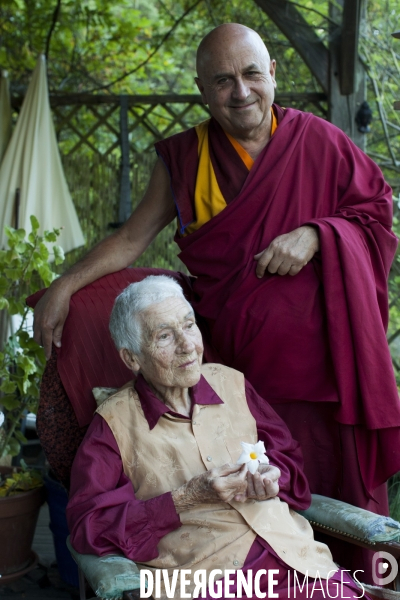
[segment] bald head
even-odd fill
[[[198,47],[196,59],[196,66],[198,77],[202,78],[206,75],[210,61],[216,56],[229,55],[239,52],[241,47],[252,48],[265,63],[269,65],[270,59],[268,51],[263,41],[257,32],[243,25],[235,23],[226,23],[217,27],[205,36]]]
[[[260,36],[254,30],[239,24],[231,23],[221,25],[213,30],[202,40],[197,53],[197,68],[198,76],[195,80],[203,99],[211,114],[218,122],[224,130],[238,140],[260,139],[264,145],[269,138],[271,127],[271,110],[276,85],[275,78],[276,60],[270,60],[268,52]]]

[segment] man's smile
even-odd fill
[[[256,104],[256,101],[254,101],[254,102],[243,105],[236,106],[232,105],[229,108],[236,110],[245,110],[250,108]]]

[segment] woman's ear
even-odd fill
[[[122,360],[127,367],[134,372],[135,375],[137,375],[140,369],[140,365],[138,361],[137,356],[126,348],[123,348],[119,350],[119,354]]]

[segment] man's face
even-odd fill
[[[202,361],[203,347],[201,334],[196,324],[193,310],[181,298],[169,298],[158,304],[154,304],[140,315],[142,327],[142,345],[141,352],[137,359],[140,370],[146,380],[158,389],[165,387],[175,387],[190,388],[200,380],[200,369]]]
[[[226,44],[221,47],[208,50],[204,53],[199,76],[196,80],[204,102],[209,105],[210,112],[220,124],[224,130],[234,136],[250,136],[263,128],[263,126],[270,123],[270,108],[274,99],[275,81],[275,61],[270,61],[266,50],[262,43],[249,36],[245,36],[232,43]]]

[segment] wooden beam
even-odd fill
[[[90,94],[64,94],[62,95],[50,94],[49,98],[51,107],[70,106],[85,106],[113,104],[120,105],[120,95]],[[199,104],[203,103],[200,95],[194,94],[177,95],[171,94],[166,94],[162,95],[127,95],[128,106],[143,105],[149,105],[156,106],[160,104],[176,103]],[[276,102],[283,105],[299,102],[306,102],[315,103],[327,101],[327,93],[311,92],[298,93],[294,92],[281,92],[276,95]],[[11,99],[12,108],[18,109],[22,106],[23,96],[14,96]]]
[[[342,95],[349,95],[354,93],[355,87],[356,76],[358,69],[358,46],[360,22],[361,4],[361,0],[345,0],[343,8],[341,37],[340,44],[339,67],[339,77],[340,91]]]
[[[329,88],[329,52],[314,30],[307,22],[296,8],[290,1],[284,0],[254,0],[260,7],[279,28],[302,58],[321,86],[325,94],[328,94]]]
[[[102,94],[90,94],[86,93],[70,94],[50,94],[49,98],[51,107],[58,106],[83,105],[89,106],[92,105],[113,104],[120,105],[120,95]],[[172,94],[163,94],[159,95],[151,94],[147,95],[127,95],[128,106],[139,104],[144,104],[157,105],[161,103],[202,103],[200,94],[186,94],[182,95]],[[23,100],[22,96],[12,97],[11,101],[13,108],[19,108]]]
[[[366,98],[366,78],[365,71],[358,58],[358,54],[354,66],[354,87],[353,92],[347,95],[343,95],[340,83],[341,71],[341,67],[343,67],[343,61],[340,61],[342,40],[341,27],[333,24],[340,22],[344,15],[345,7],[345,0],[329,0],[329,15],[331,19],[329,51],[330,53],[330,61],[329,80],[330,84],[329,93],[329,110],[328,119],[334,124],[344,131],[361,149],[365,148],[366,135],[358,131],[355,121],[355,117],[360,106]],[[364,18],[365,8],[365,3],[360,4],[361,13],[360,18]],[[352,2],[357,0],[346,0]]]

